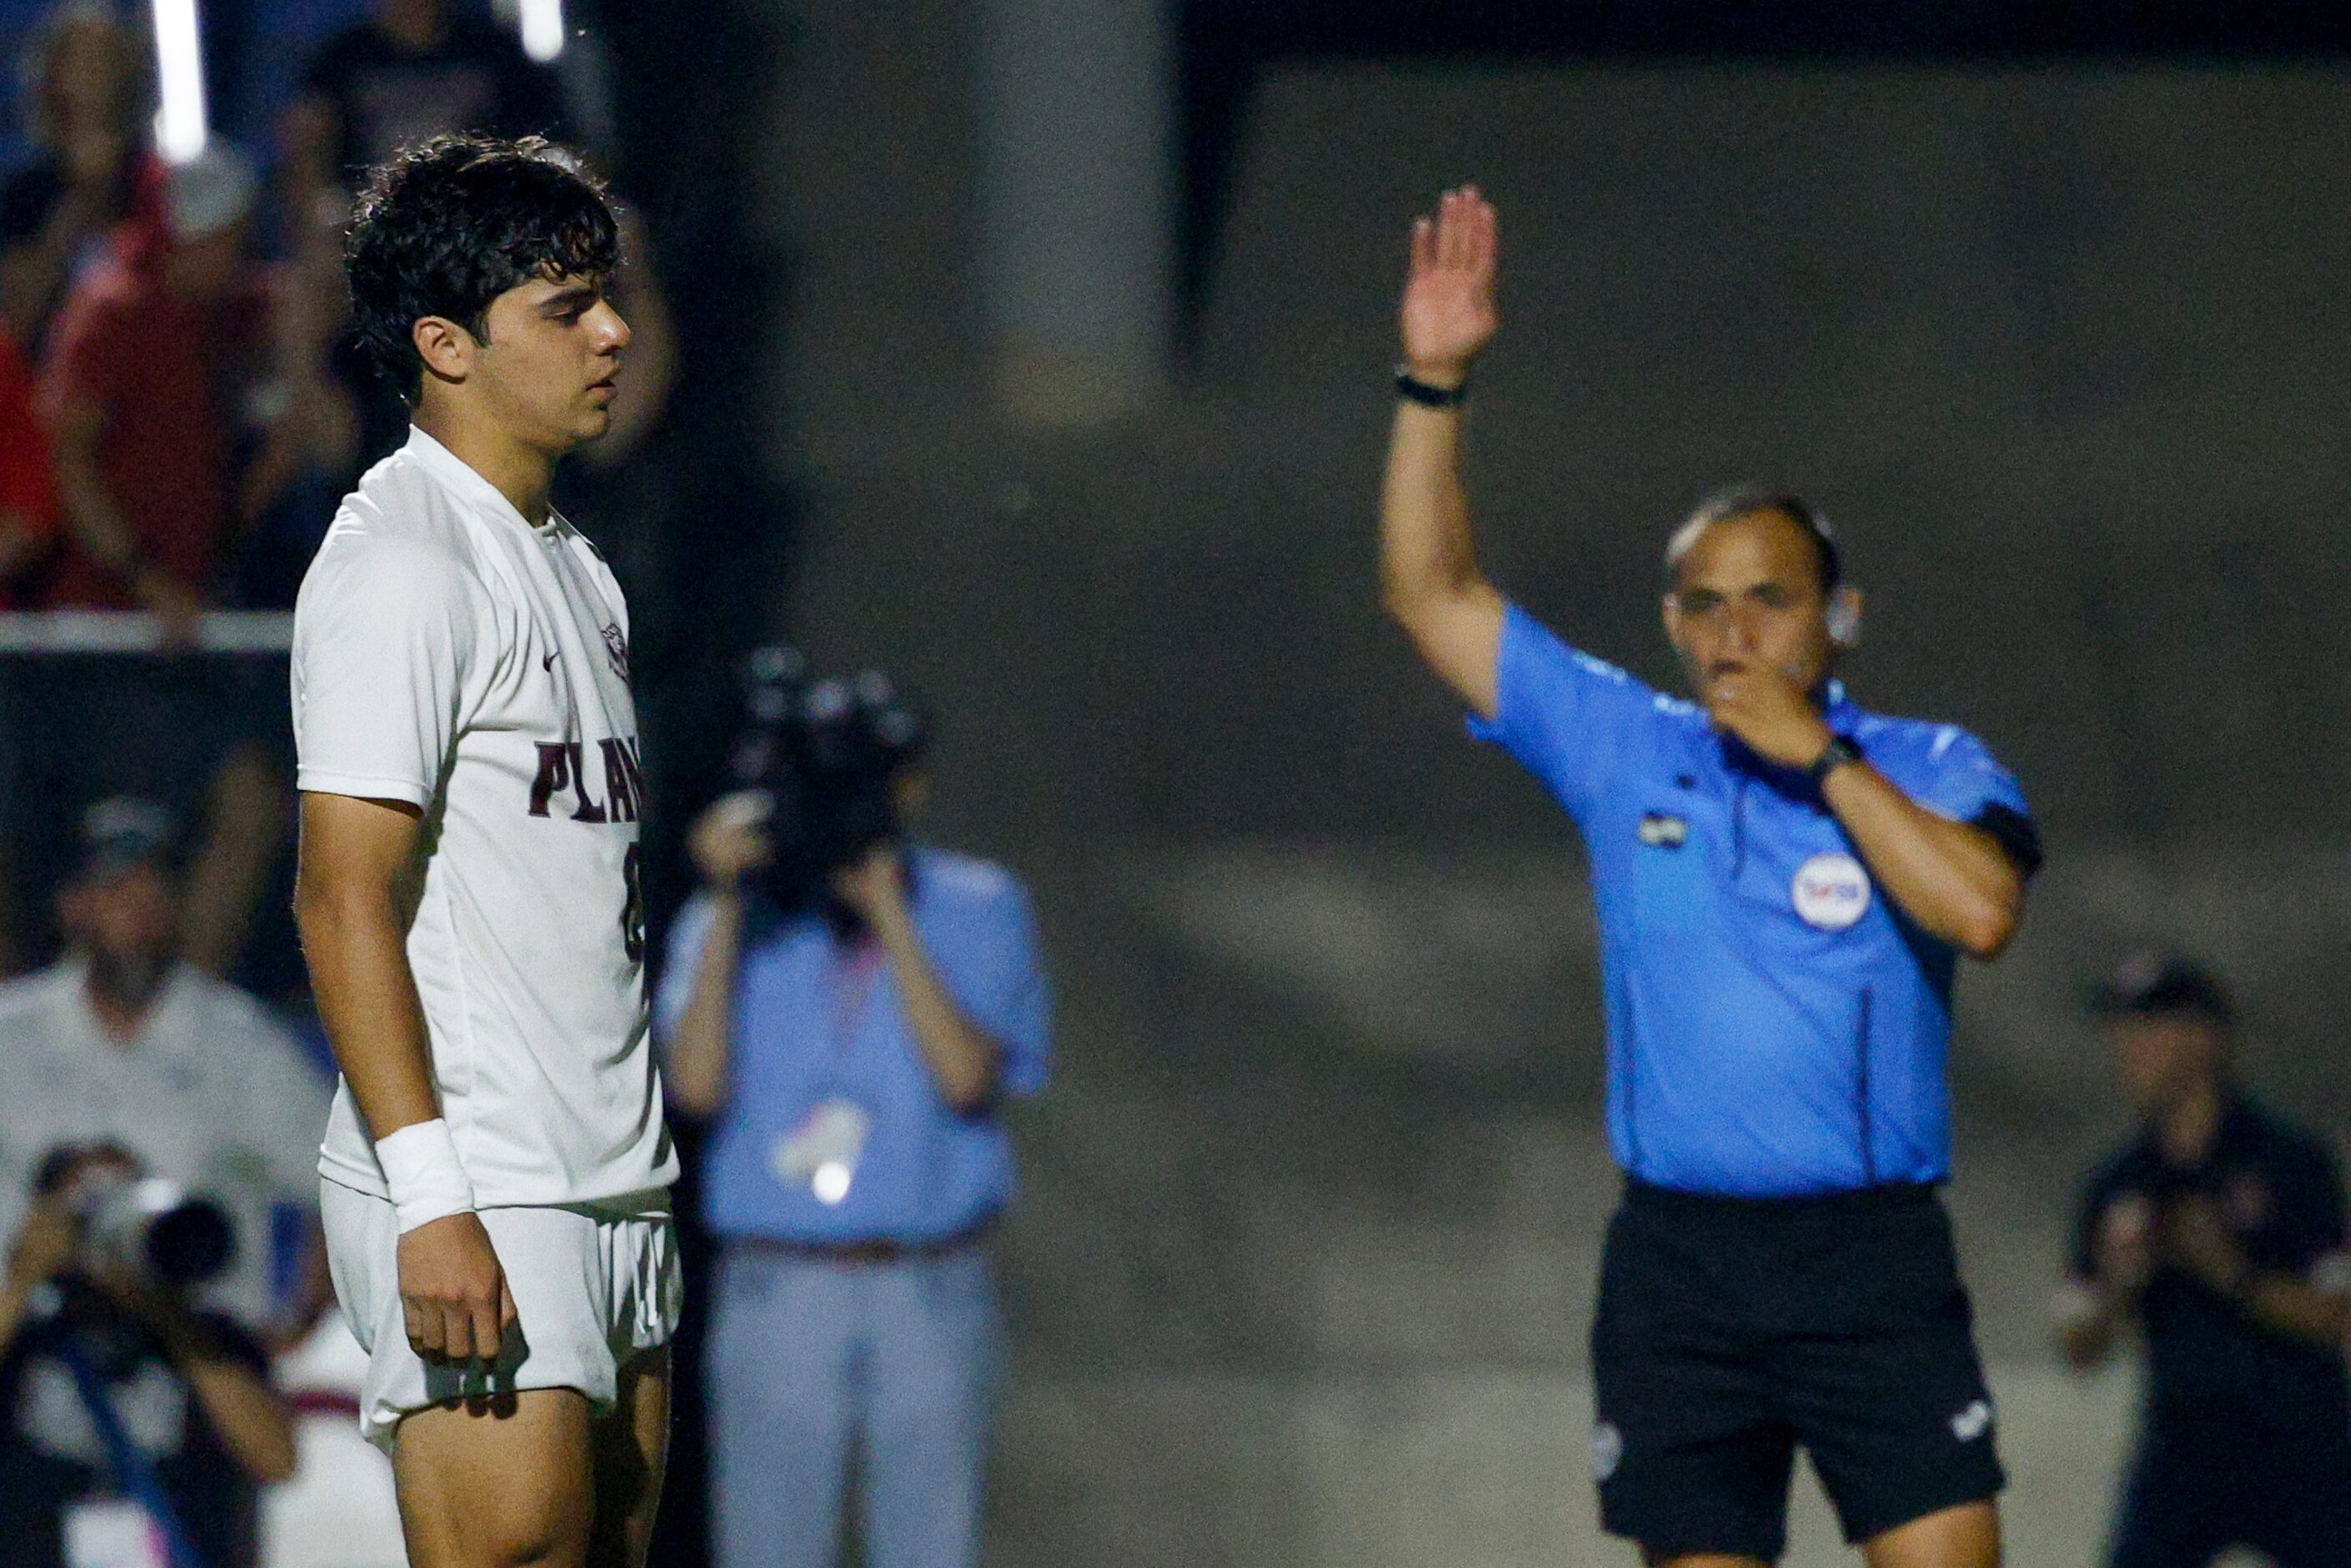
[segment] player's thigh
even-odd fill
[[[587,1559],[588,1568],[639,1568],[645,1561],[664,1480],[670,1424],[672,1359],[667,1346],[643,1353],[620,1368],[614,1407],[593,1423],[592,1453],[594,1514]]]
[[[410,1413],[401,1421],[392,1456],[399,1507],[412,1568],[585,1568],[594,1513],[595,1424],[588,1397],[570,1388],[542,1388],[489,1397],[449,1401]]]

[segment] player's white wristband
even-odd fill
[[[402,1127],[375,1142],[375,1150],[397,1213],[397,1227],[401,1234],[448,1215],[473,1211],[475,1206],[472,1185],[463,1167],[445,1120],[437,1118]]]

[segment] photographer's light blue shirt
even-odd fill
[[[953,1239],[986,1220],[1009,1201],[1014,1179],[1008,1136],[993,1109],[960,1116],[945,1103],[922,1056],[889,966],[869,948],[862,964],[815,915],[789,916],[755,896],[747,912],[734,1004],[728,1091],[705,1157],[703,1204],[705,1220],[721,1238],[759,1238],[817,1244],[883,1239],[912,1243]],[[1032,1094],[1043,1086],[1049,1063],[1049,1007],[1029,899],[1017,880],[998,865],[926,847],[910,849],[914,923],[925,948],[951,997],[1003,1050],[999,1098]],[[777,1155],[831,1100],[853,1103],[871,1124],[846,1193],[835,1204],[821,1201],[808,1180],[781,1174]],[[653,1012],[664,1041],[687,1007],[713,909],[699,895],[680,912]]]
[[[1589,852],[1600,935],[1608,1042],[1607,1122],[1615,1158],[1632,1176],[1672,1189],[1735,1196],[1795,1196],[1949,1176],[1949,1105],[1945,1074],[1956,952],[1906,918],[1871,880],[1852,841],[1803,773],[1772,765],[1713,727],[1705,713],[1571,648],[1513,604],[1499,642],[1497,719],[1471,722],[1472,734],[1501,745],[1532,772],[1578,824]],[[1974,736],[1954,727],[1869,715],[1833,686],[1827,720],[1914,801],[1953,821],[1993,820],[2030,840],[2029,816],[2017,784]]]

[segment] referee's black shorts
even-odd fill
[[[1709,1552],[1776,1560],[1783,1552],[1793,1451],[1802,1444],[1824,1483],[1848,1541],[1856,1543],[1944,1509],[1994,1497],[2005,1482],[1994,1448],[1991,1406],[1971,1336],[1971,1310],[1959,1277],[1947,1213],[1932,1188],[1908,1186],[1796,1199],[1746,1199],[1683,1194],[1633,1182],[1609,1228],[1593,1342],[1597,1411],[1594,1448],[1604,1528],[1661,1556]]]

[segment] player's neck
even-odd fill
[[[556,458],[521,442],[489,421],[465,417],[463,412],[428,398],[415,410],[414,423],[496,487],[533,528],[545,525],[551,513],[550,494]]]

